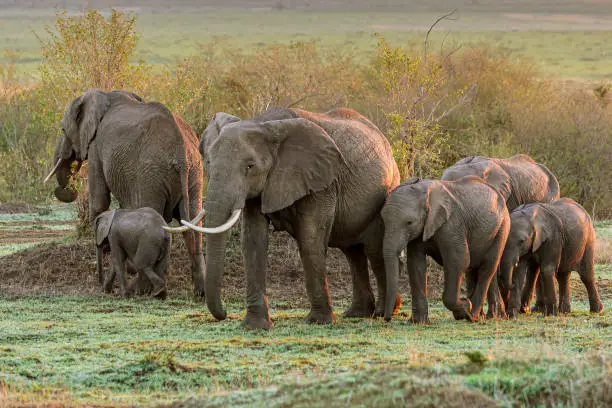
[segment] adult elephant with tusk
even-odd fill
[[[88,184],[90,219],[94,220],[98,215],[109,208],[111,192],[117,199],[121,208],[128,209],[150,207],[159,213],[168,222],[174,219],[190,219],[196,214],[200,213],[193,222],[197,224],[204,215],[201,211],[202,179],[201,159],[197,150],[198,138],[191,128],[179,116],[172,113],[161,103],[145,101],[134,93],[122,91],[105,92],[98,90],[91,90],[71,102],[62,120],[62,136],[54,153],[54,166],[45,181],[55,174],[58,184],[54,195],[63,202],[73,202],[76,198],[76,192],[69,185],[83,161],[88,160]],[[190,256],[195,295],[204,296],[204,275],[205,267],[202,249],[201,234],[181,225],[175,231],[182,231]],[[150,282],[142,276],[139,282],[139,291],[146,292],[151,288]],[[97,261],[101,263],[101,250],[97,248]]]
[[[399,173],[388,141],[373,123],[352,109],[336,109],[321,115],[297,109],[273,108],[253,120],[245,120],[223,113],[216,113],[199,141],[208,180],[205,207],[207,215],[203,229],[183,220],[184,224],[207,234],[207,266],[206,287],[208,308],[218,320],[226,319],[226,312],[221,301],[221,291],[227,231],[242,215],[242,246],[247,278],[247,313],[244,323],[247,328],[271,328],[266,292],[267,233],[269,221],[278,230],[288,231],[297,241],[305,272],[306,284],[311,310],[306,318],[306,322],[323,324],[334,322],[326,275],[326,255],[328,246],[341,248],[349,263],[353,279],[353,301],[345,316],[368,317],[384,312],[386,286],[382,253],[383,225],[379,213],[389,192],[399,184]],[[378,298],[375,302],[368,276],[368,260],[371,265],[378,283]]]

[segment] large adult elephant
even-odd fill
[[[54,193],[58,199],[69,203],[76,199],[76,191],[70,187],[70,180],[84,161],[88,162],[89,215],[91,220],[109,208],[111,192],[117,199],[121,208],[132,209],[151,207],[164,217],[166,221],[189,218],[200,212],[202,204],[202,169],[197,136],[183,119],[169,111],[163,104],[155,102],[144,102],[142,98],[131,92],[119,91],[105,92],[98,90],[90,90],[71,102],[62,120],[62,135],[54,154],[55,166],[45,181],[55,173],[59,184]],[[201,234],[186,228],[183,232],[190,256],[195,294],[204,296],[204,279],[205,265],[202,250]],[[101,250],[97,248],[97,261],[101,263]]]
[[[445,170],[442,176],[442,180],[454,181],[470,175],[476,176],[481,178],[495,189],[504,197],[509,213],[517,207],[524,204],[539,202],[551,202],[559,198],[560,192],[558,180],[550,170],[545,166],[536,162],[526,154],[520,154],[511,157],[502,159],[479,156],[469,156],[459,161]],[[493,280],[489,293],[489,305],[493,307],[494,314],[503,307],[499,297],[498,280]],[[507,301],[509,294],[509,288],[502,287],[503,296]],[[542,286],[538,283],[538,295],[542,293]]]
[[[206,214],[205,227],[201,231],[207,233],[207,266],[206,287],[208,308],[216,319],[222,320],[227,318],[220,294],[224,265],[227,231],[237,220],[242,211],[242,244],[247,280],[247,313],[244,323],[247,328],[271,328],[266,293],[266,265],[269,221],[278,230],[288,231],[297,241],[306,276],[306,286],[311,306],[306,322],[323,324],[335,322],[326,279],[326,256],[328,246],[340,248],[348,260],[353,277],[353,301],[345,316],[365,317],[384,313],[386,283],[382,248],[383,224],[379,213],[389,192],[399,184],[399,173],[388,141],[373,123],[352,109],[337,109],[321,114],[296,109],[272,108],[254,120],[245,120],[223,113],[216,113],[199,141],[208,180],[205,206]],[[377,278],[378,298],[375,303],[368,277],[368,259]]]

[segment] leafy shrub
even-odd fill
[[[115,10],[106,18],[97,11],[89,10],[73,18],[59,11],[54,30],[48,29],[42,43],[43,59],[40,82],[25,89],[11,64],[0,67],[0,201],[38,201],[51,197],[51,188],[39,183],[51,165],[51,156],[59,135],[60,120],[69,102],[89,88],[132,90],[146,98],[160,101],[185,118],[200,135],[214,112],[223,111],[245,118],[254,116],[273,105],[324,111],[340,106],[352,107],[368,117],[389,137],[402,176],[438,177],[443,169],[463,157],[474,154],[498,157],[526,153],[548,166],[559,178],[563,194],[576,199],[598,218],[612,216],[612,191],[608,186],[612,168],[612,119],[608,84],[581,84],[570,89],[560,82],[541,78],[530,61],[516,58],[506,49],[477,44],[434,53],[423,49],[394,47],[381,37],[371,61],[359,62],[351,53],[322,48],[314,42],[263,45],[247,50],[237,49],[221,39],[202,45],[199,55],[187,58],[155,74],[147,64],[130,62],[137,39],[134,17]]]

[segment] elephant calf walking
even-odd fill
[[[146,207],[135,210],[125,210],[121,209],[103,212],[94,221],[94,225],[97,246],[100,247],[108,242],[111,248],[112,264],[110,273],[104,278],[101,260],[101,256],[97,256],[97,268],[100,281],[104,280],[104,291],[108,293],[112,290],[112,286],[115,276],[118,276],[121,296],[125,298],[127,294],[125,273],[126,261],[139,273],[144,273],[153,286],[152,293],[154,297],[165,298],[167,293],[165,277],[168,267],[171,239],[170,233],[161,228],[167,225],[162,216],[151,208]]]
[[[415,179],[408,180],[391,192],[381,212],[385,228],[383,247],[387,283],[385,313],[385,319],[389,320],[392,316],[397,286],[400,252],[405,248],[412,295],[413,322],[421,323],[428,321],[426,254],[443,266],[445,279],[443,298],[444,305],[453,312],[455,318],[476,321],[480,318],[484,300],[492,280],[495,276],[510,227],[510,221],[504,198],[480,178],[470,176],[454,181],[423,180]],[[461,283],[466,272],[470,290],[469,299],[460,299]]]
[[[600,299],[594,275],[595,232],[590,217],[584,208],[569,198],[562,198],[549,203],[537,203],[520,206],[511,213],[511,231],[505,248],[500,266],[503,285],[510,289],[510,298],[508,304],[508,313],[515,317],[520,311],[526,312],[533,296],[535,283],[539,275],[543,285],[543,295],[538,294],[535,310],[542,311],[546,314],[566,313],[570,312],[570,295],[569,278],[572,270],[577,270],[588,292],[590,311],[596,313],[603,311],[603,305]],[[557,307],[557,302],[554,284],[555,277],[559,285],[559,302]]]

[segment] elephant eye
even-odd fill
[[[247,165],[246,168],[248,170],[249,170],[255,166],[253,165],[255,164],[251,163]]]

